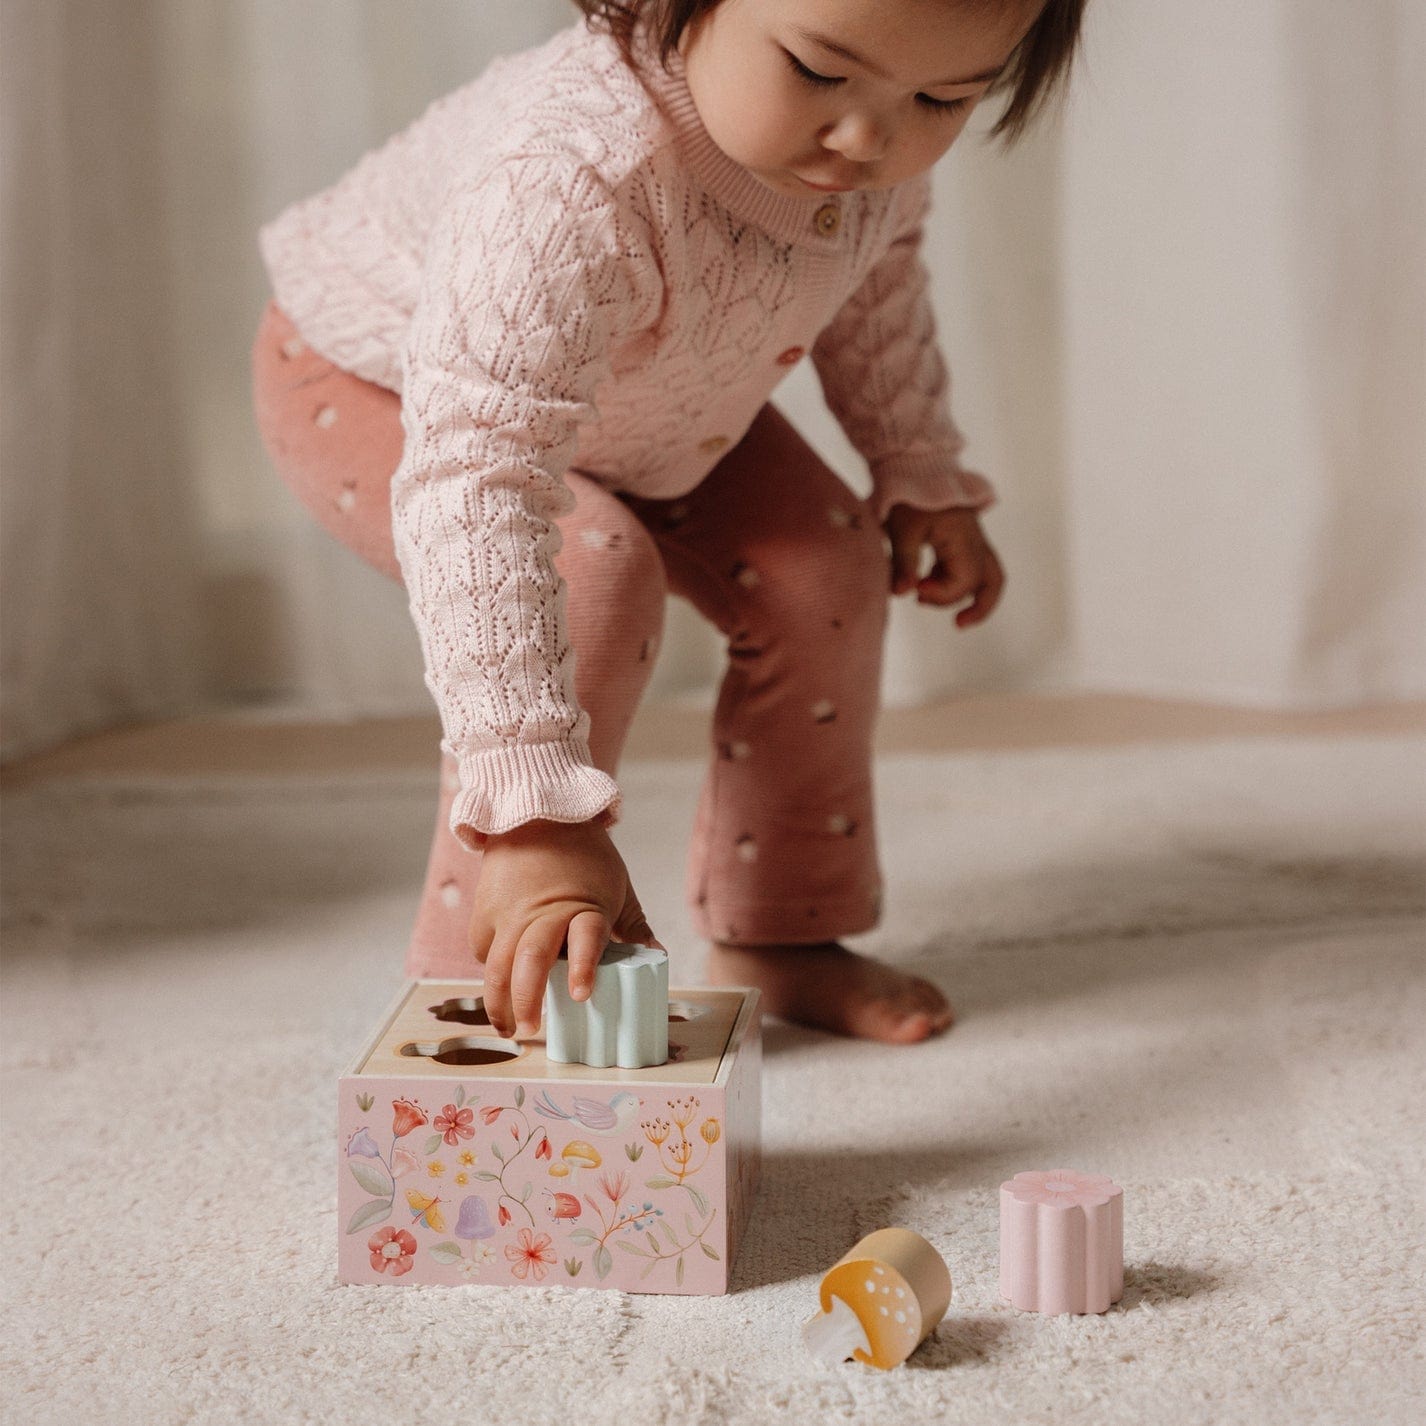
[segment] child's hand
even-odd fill
[[[627,870],[606,829],[593,822],[570,824],[540,820],[488,838],[483,849],[469,938],[476,959],[485,965],[483,1001],[493,1029],[500,1035],[534,1036],[539,1026],[545,987],[552,966],[567,944],[571,998],[584,1001],[592,992],[594,971],[609,940],[659,947],[631,885]]]
[[[999,559],[981,529],[977,512],[965,507],[929,512],[901,504],[892,505],[883,527],[891,540],[891,591],[894,597],[916,587],[918,603],[949,606],[973,595],[973,601],[955,615],[955,623],[963,628],[982,621],[994,610],[1006,580]],[[929,574],[917,580],[923,543],[935,551],[935,561]]]

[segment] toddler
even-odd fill
[[[470,976],[483,963],[487,1013],[498,1034],[533,1035],[552,962],[567,948],[573,994],[584,999],[608,939],[658,945],[609,830],[621,811],[616,764],[657,651],[667,592],[686,598],[726,636],[728,658],[689,855],[687,893],[714,983],[759,985],[769,1012],[850,1035],[907,1043],[947,1028],[953,1012],[936,986],[848,950],[838,939],[878,924],[881,884],[873,829],[872,740],[889,597],[910,592],[973,626],[995,608],[1004,576],[978,520],[995,495],[985,479],[963,467],[918,246],[929,202],[929,172],[989,92],[1011,96],[995,131],[1016,138],[1069,68],[1084,0],[577,0],[583,15],[543,45],[495,61],[319,194],[290,206],[259,233],[273,289],[253,349],[257,422],[276,467],[323,526],[406,588],[443,734],[441,794],[425,886],[404,969],[411,976]],[[873,494],[859,501],[768,399],[803,354],[810,356],[829,407],[869,467]]]

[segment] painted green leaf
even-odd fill
[[[435,1152],[439,1147],[442,1141],[442,1136],[439,1132],[429,1137],[424,1147],[423,1153],[428,1156]]]
[[[623,1240],[618,1240],[615,1245],[619,1249],[631,1255],[641,1257],[649,1257],[654,1255],[650,1252],[645,1250],[642,1246]]]
[[[697,1239],[700,1230],[691,1215],[685,1215],[684,1222],[686,1228],[692,1239]]]
[[[579,1228],[570,1233],[569,1240],[573,1243],[584,1245],[592,1244],[597,1241],[597,1236],[590,1230],[586,1228]]]
[[[715,1261],[720,1260],[720,1255],[715,1249],[705,1242],[701,1242],[700,1246],[704,1254],[711,1259]]]
[[[654,1258],[640,1274],[640,1280],[646,1279],[660,1263],[661,1259]]]
[[[517,1108],[522,1107],[525,1099],[525,1091],[523,1085],[517,1085],[514,1092],[515,1103]]]
[[[606,1278],[612,1269],[613,1263],[612,1255],[607,1247],[601,1244],[596,1251],[593,1261],[597,1278],[601,1281]]]
[[[474,1176],[478,1179],[488,1181],[498,1181],[499,1175],[489,1171],[481,1170],[475,1172]]]
[[[519,1202],[526,1203],[531,1194],[533,1186],[531,1182],[526,1182],[519,1195]]]
[[[699,1189],[692,1185],[686,1184],[684,1186],[689,1192],[700,1214],[707,1214],[709,1210],[708,1198]]]
[[[388,1201],[392,1198],[394,1186],[391,1176],[383,1167],[361,1158],[348,1159],[353,1176],[367,1193]]]
[[[646,1186],[652,1189],[663,1189],[671,1187],[675,1185],[675,1180],[665,1176],[658,1176],[645,1181]]]
[[[500,1162],[504,1163],[505,1159],[505,1155],[501,1145],[497,1143],[493,1143],[491,1147],[494,1155]]]
[[[680,1255],[677,1261],[676,1271],[675,1275],[676,1281],[676,1285],[680,1286],[683,1284],[685,1271],[685,1259]]]
[[[455,1102],[458,1108],[464,1106],[465,1096],[465,1090],[463,1085],[457,1087]]]
[[[383,1221],[389,1216],[392,1208],[392,1199],[372,1199],[358,1209],[351,1219],[346,1230],[347,1234],[353,1234],[376,1223]]]
[[[441,1264],[450,1264],[460,1260],[462,1251],[459,1245],[451,1241],[445,1241],[434,1245],[429,1250],[430,1256]]]

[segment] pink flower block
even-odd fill
[[[1022,1172],[1000,1186],[1000,1291],[1016,1308],[1050,1314],[1105,1312],[1123,1294],[1123,1242],[1122,1189],[1108,1177],[1067,1170]]]

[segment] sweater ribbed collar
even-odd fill
[[[688,87],[683,57],[676,49],[670,54],[666,72],[644,27],[639,25],[632,40],[638,76],[673,128],[682,157],[705,188],[734,214],[758,226],[774,237],[828,251],[836,250],[846,241],[847,223],[837,224],[835,233],[827,233],[815,217],[828,204],[844,210],[850,202],[866,203],[867,193],[790,196],[775,191],[721,150],[706,129]]]

